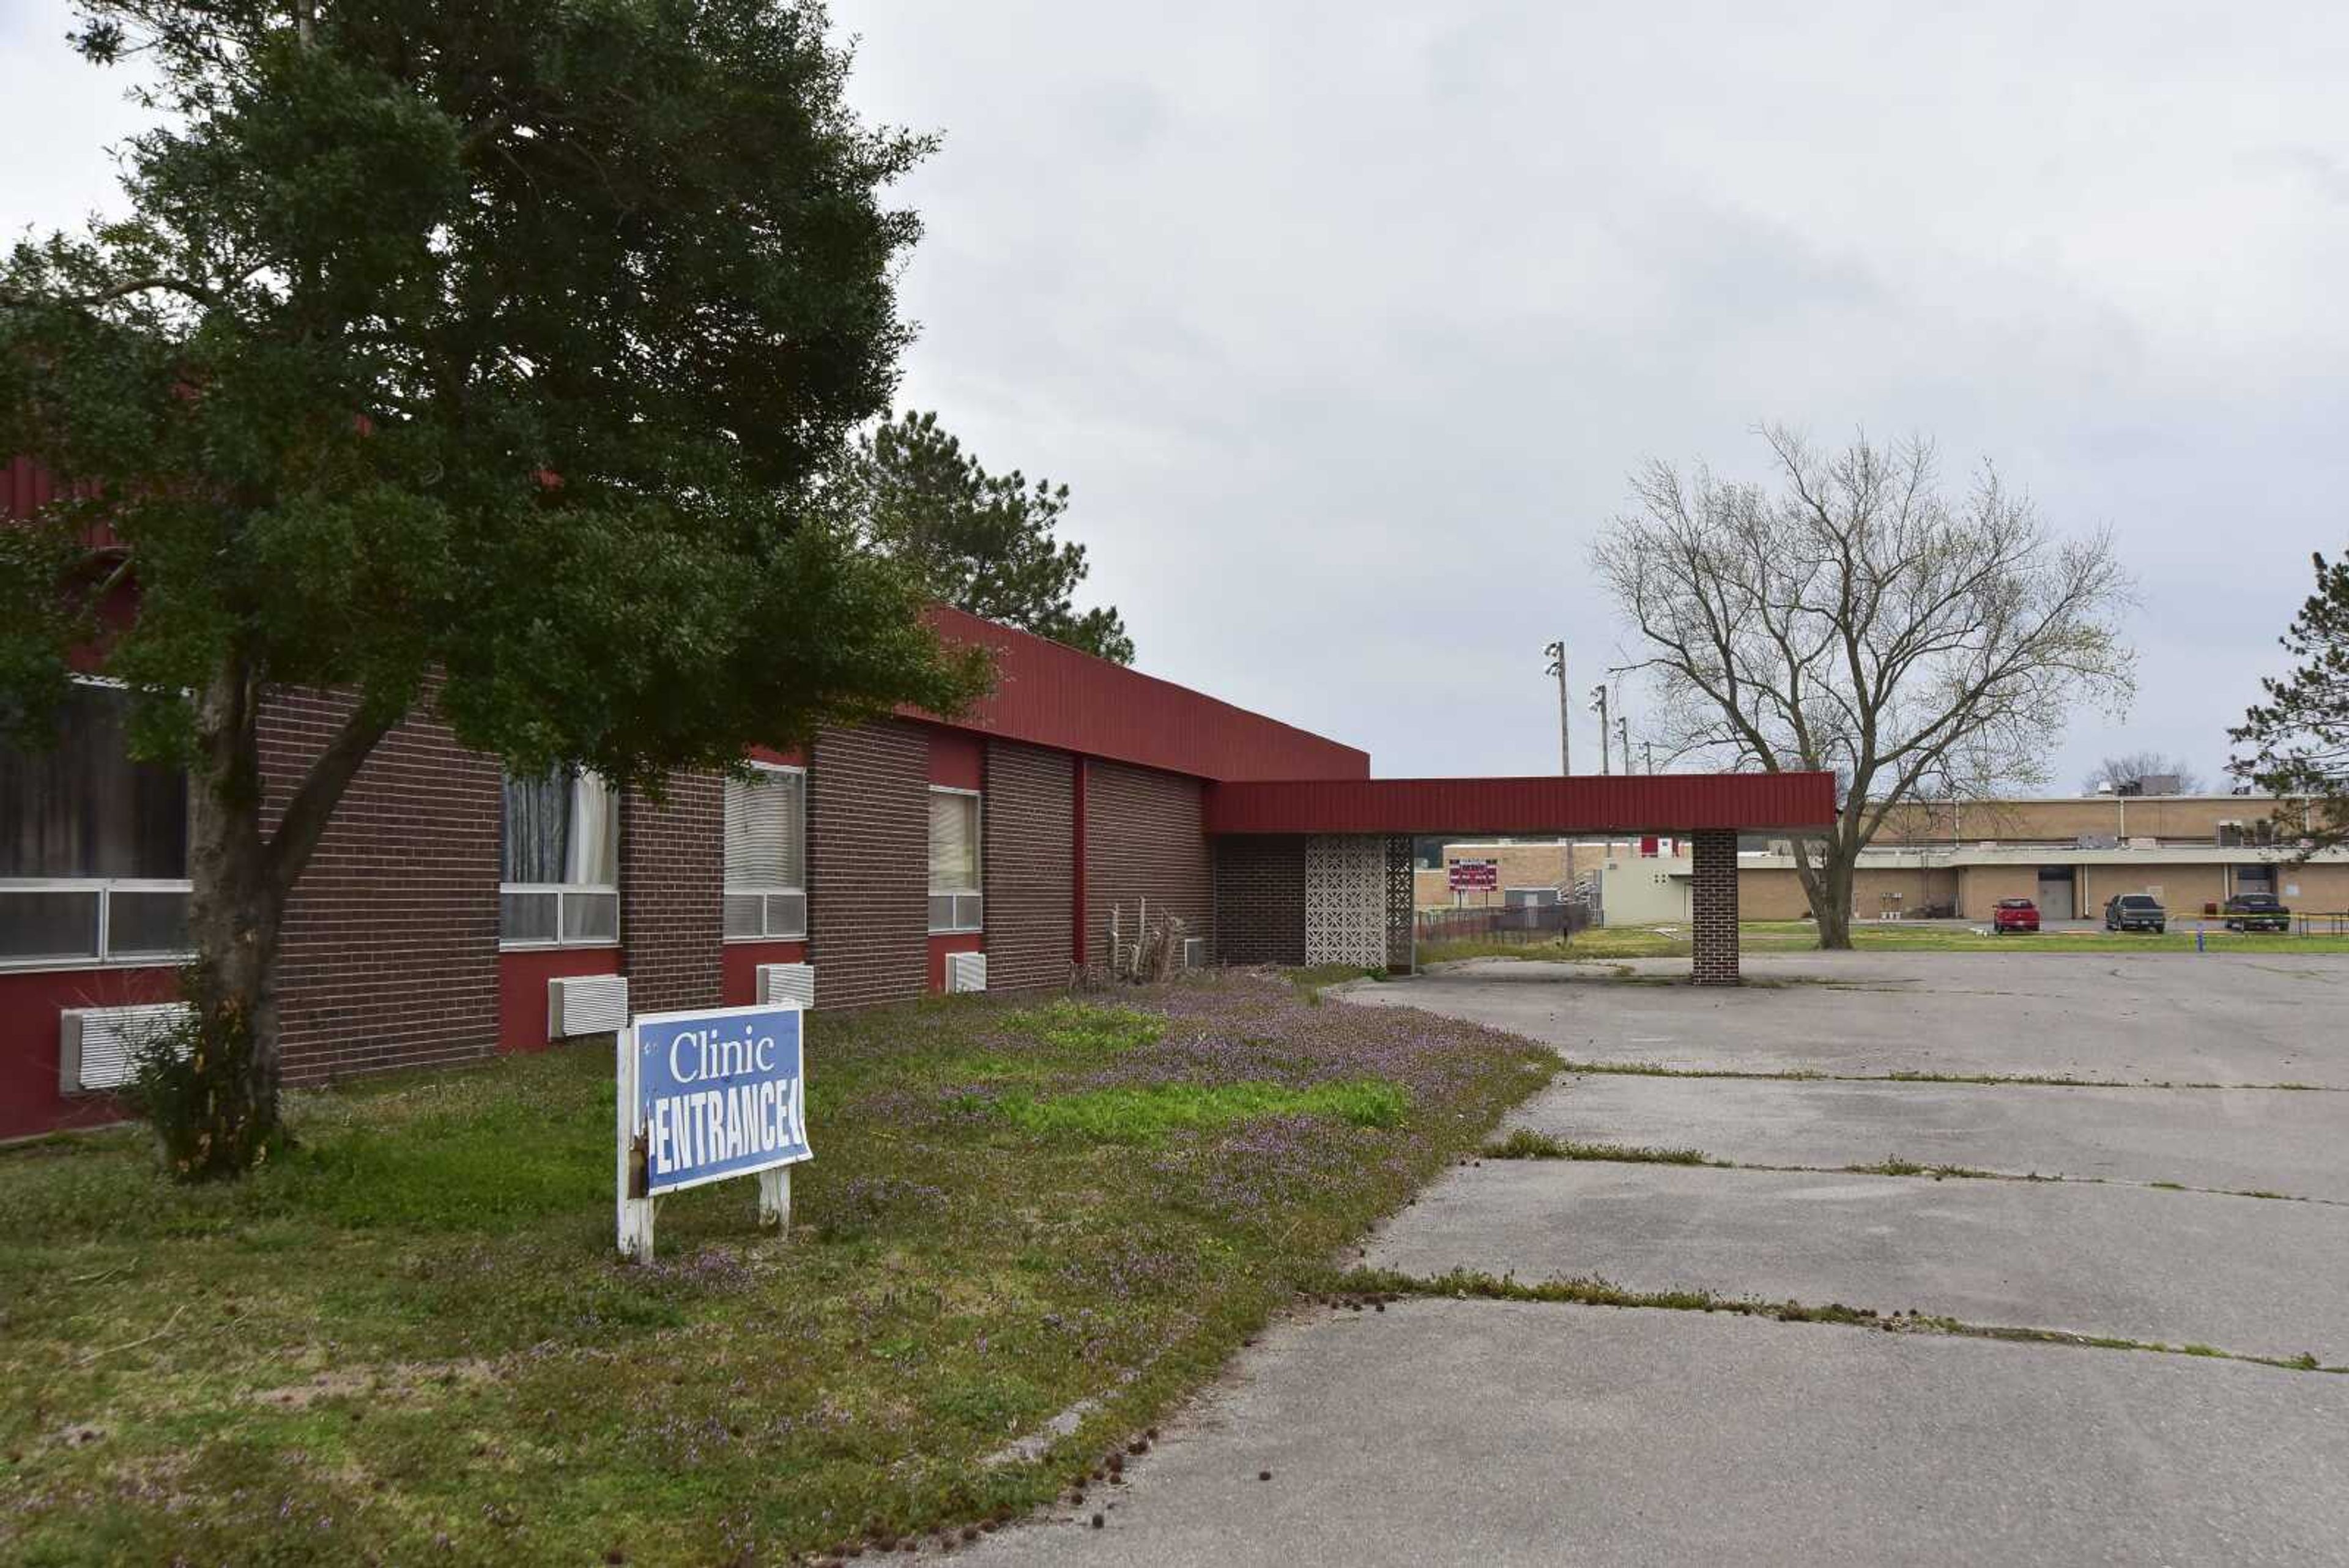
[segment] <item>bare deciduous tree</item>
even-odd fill
[[[2201,794],[2206,785],[2202,774],[2174,756],[2156,751],[2140,751],[2103,758],[2083,781],[2083,790],[2092,793],[2107,784],[2116,791],[2147,779],[2174,778],[2177,785],[2168,793],[2189,794]]]
[[[1594,548],[1594,563],[1639,639],[1635,665],[1655,683],[1650,724],[1671,756],[1748,770],[1834,772],[1842,796],[1836,825],[1818,839],[1795,842],[1795,867],[1826,948],[1847,947],[1857,857],[1898,805],[1921,795],[1979,796],[2000,785],[2041,783],[2069,712],[2085,699],[2121,709],[2132,693],[2133,654],[2121,643],[2116,620],[2132,593],[2107,532],[2059,540],[1987,464],[1960,501],[1942,496],[1934,448],[1922,439],[1879,447],[1860,437],[1837,452],[1822,452],[1783,426],[1764,428],[1778,472],[1776,493],[1652,461],[1632,478],[1637,510],[1615,520]]]

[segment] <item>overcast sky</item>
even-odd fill
[[[1097,596],[1124,611],[1145,669],[1367,748],[1382,775],[1555,770],[1556,702],[1541,645],[1566,637],[1582,691],[1630,650],[1587,566],[1592,535],[1626,501],[1626,473],[1651,454],[1762,478],[1756,421],[1788,421],[1818,437],[1933,435],[1954,488],[1988,455],[2060,531],[2110,524],[2139,581],[2140,696],[2125,722],[2089,712],[2050,745],[2065,790],[2107,749],[2168,749],[2216,778],[2229,726],[2282,657],[2272,639],[2310,588],[2309,552],[2348,549],[2349,184],[2349,12],[2336,5],[1971,5],[1962,23],[1909,5],[1599,5],[834,0],[835,23],[862,37],[852,96],[869,116],[944,133],[945,148],[902,191],[928,226],[903,287],[922,335],[906,363],[903,402],[933,409],[990,464],[1069,483]],[[115,82],[65,53],[58,0],[0,0],[0,226],[69,220],[111,193],[99,143],[130,123]],[[1577,711],[1577,771],[1597,764],[1596,721]]]

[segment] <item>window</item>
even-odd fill
[[[618,940],[617,847],[618,826],[616,794],[602,780],[588,773],[557,772],[535,778],[507,777],[504,784],[500,938],[507,945],[605,944]]]
[[[43,966],[114,961],[170,961],[187,953],[189,786],[181,769],[130,760],[125,740],[129,692],[111,686],[83,684],[67,698],[54,744],[46,749],[0,743],[0,964]]]
[[[801,770],[755,764],[751,777],[725,782],[724,936],[730,940],[799,939],[806,935],[805,852],[806,776]]]
[[[982,928],[980,798],[976,792],[933,787],[930,796],[928,929],[933,934],[978,931]]]

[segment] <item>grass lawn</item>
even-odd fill
[[[1855,949],[1865,951],[2042,951],[2101,953],[2195,950],[2195,934],[2189,922],[2173,925],[2166,934],[2063,931],[2003,936],[1924,923],[1854,923],[1852,933]],[[1691,950],[1686,927],[1605,927],[1578,933],[1568,946],[1553,940],[1523,943],[1487,940],[1422,944],[1418,954],[1423,963],[1473,958],[1609,960],[1640,957],[1688,956]],[[2349,936],[2227,932],[2211,919],[2205,933],[2208,950],[2271,953],[2349,953]],[[1740,950],[1748,953],[1816,950],[1816,929],[1808,921],[1755,921],[1740,924]]]
[[[1005,1520],[1065,1490],[1174,1407],[1347,1242],[1485,1134],[1555,1070],[1551,1054],[1506,1036],[1409,1011],[1337,1007],[1280,976],[1237,975],[1068,1001],[959,998],[809,1022],[811,1165],[797,1168],[790,1242],[757,1234],[753,1182],[724,1182],[662,1200],[657,1264],[630,1268],[613,1256],[613,1052],[592,1045],[291,1098],[296,1152],[235,1188],[181,1190],[155,1178],[142,1138],[126,1130],[0,1151],[0,1559],[12,1563],[761,1563]],[[1057,1438],[1045,1423],[1075,1408],[1073,1430]]]

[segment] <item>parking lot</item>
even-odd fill
[[[2349,1376],[2322,1369],[2349,1365],[2349,956],[2033,954],[1749,955],[1747,989],[1703,992],[1675,981],[1686,960],[1590,966],[1490,960],[1340,993],[1349,1004],[1428,1009],[1539,1037],[1579,1068],[1519,1110],[1513,1125],[1585,1158],[1485,1159],[1455,1169],[1373,1239],[1361,1262],[1423,1280],[1601,1281],[1666,1307],[1411,1296],[1374,1312],[1309,1313],[1268,1336],[1133,1479],[1105,1530],[1028,1531],[989,1544],[1002,1561],[1368,1563],[1485,1562],[2335,1562],[2349,1560]],[[1877,1314],[1876,1325],[1734,1315],[1701,1305],[1746,1298]]]

